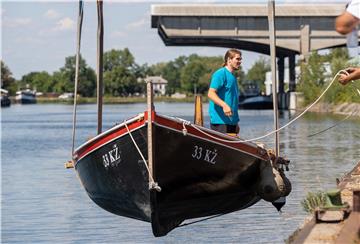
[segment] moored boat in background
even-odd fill
[[[252,82],[248,82],[242,85],[243,89],[240,91],[239,102],[239,109],[273,109],[273,105],[272,96],[270,96],[262,95],[260,89],[256,83]]]
[[[27,89],[23,90],[20,90],[16,92],[16,95],[15,100],[17,103],[26,104],[32,104],[36,103],[36,91],[30,90],[31,89]]]
[[[1,92],[1,107],[9,107],[11,105],[11,101],[8,95],[8,91],[4,89],[1,88],[0,90]]]

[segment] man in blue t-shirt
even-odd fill
[[[236,77],[235,78],[234,72],[240,68],[242,58],[241,57],[241,52],[236,49],[230,49],[225,53],[223,67],[214,72],[211,78],[210,87],[208,92],[208,96],[210,100],[209,105],[210,124],[212,129],[224,133],[235,134],[239,133],[239,125],[238,104],[239,90]]]

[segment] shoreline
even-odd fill
[[[314,105],[309,111],[315,113],[325,113],[341,115],[350,115],[360,117],[360,103],[347,103],[337,104],[323,103],[319,103]],[[146,97],[104,97],[103,104],[121,104],[142,103],[146,103]],[[195,103],[195,97],[178,98],[164,97],[154,97],[154,102],[159,102],[178,103],[176,102],[185,103]],[[73,99],[66,99],[38,97],[37,99],[37,103],[42,104],[50,103],[57,104],[73,104]],[[80,97],[77,102],[79,104],[96,104],[96,97]],[[205,96],[202,96],[203,103],[207,103],[209,99]],[[295,110],[301,112],[307,107],[301,107]],[[15,104],[15,101],[13,97],[11,97],[12,104]]]
[[[360,117],[360,103],[346,103],[338,104],[322,103],[318,103],[313,106],[309,111],[311,112],[318,113],[328,113],[340,115],[350,115],[358,117]]]

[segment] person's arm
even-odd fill
[[[352,80],[360,79],[360,67],[356,67],[358,68],[350,68],[346,70],[349,74],[348,75],[344,74],[341,74],[339,80],[340,83],[344,85],[345,85],[351,81]]]
[[[226,116],[232,116],[232,112],[230,107],[217,95],[217,93],[216,89],[212,88],[209,88],[208,94],[208,98],[212,100],[213,102],[221,107],[222,107],[223,111]]]
[[[356,27],[360,20],[348,12],[346,11],[336,18],[335,24],[335,28],[337,32],[344,35],[350,33]]]

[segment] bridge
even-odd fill
[[[212,46],[234,48],[270,55],[268,23],[268,13],[267,4],[185,4],[158,4],[151,7],[151,27],[156,28],[165,45],[182,46]],[[279,76],[279,92],[284,93],[284,77],[285,57],[288,61],[290,82],[289,91],[295,91],[295,56],[299,54],[301,59],[306,58],[312,50],[319,50],[346,46],[346,37],[337,33],[334,28],[335,18],[343,12],[345,8],[345,4],[284,4],[276,5],[275,12],[276,46],[276,52]]]

